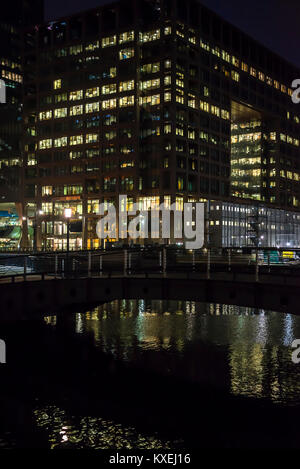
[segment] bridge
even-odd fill
[[[300,286],[300,264],[298,260],[298,251],[293,249],[294,255],[287,258],[283,250],[268,249],[257,248],[244,251],[237,249],[218,250],[208,249],[193,251],[163,247],[151,248],[131,248],[120,250],[103,251],[43,253],[20,254],[16,253],[0,255],[0,320],[11,320],[28,319],[50,315],[63,309],[90,306],[118,299],[160,299],[185,300],[236,305],[295,314],[300,314],[300,304],[297,293]]]

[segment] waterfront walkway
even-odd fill
[[[227,304],[300,314],[300,304],[298,297],[300,282],[300,269],[297,262],[273,264],[270,258],[262,257],[259,250],[253,255],[234,252],[226,253],[222,252],[216,253],[208,251],[195,252],[173,251],[166,249],[154,250],[127,250],[111,252],[104,252],[36,254],[0,257],[0,292],[1,296],[0,313],[0,320],[25,319],[43,315],[48,315],[63,308],[73,308],[85,305],[101,303],[119,299],[175,299]]]

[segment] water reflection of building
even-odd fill
[[[266,397],[275,401],[295,400],[300,390],[298,371],[292,363],[290,345],[294,339],[300,336],[300,317],[236,306],[205,304],[191,302],[131,300],[121,300],[100,306],[87,313],[77,313],[76,318],[76,331],[83,334],[93,332],[95,340],[95,345],[107,353],[111,353],[118,359],[141,363],[146,358],[146,366],[163,372],[167,370],[182,377],[221,387],[235,394],[257,397]]]

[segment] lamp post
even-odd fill
[[[72,209],[68,208],[65,208],[64,211],[64,215],[67,220],[67,250],[66,263],[66,267],[68,273],[69,265],[69,247],[70,229],[70,219],[72,215]]]

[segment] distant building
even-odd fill
[[[22,59],[22,31],[24,27],[43,21],[43,0],[37,0],[29,1],[11,0],[0,7],[0,79],[4,81],[6,92],[6,103],[0,103],[0,215],[0,245],[11,245],[16,247],[20,241],[16,236],[16,228],[11,228],[11,243],[9,236],[9,229],[6,225],[11,226],[12,218],[3,214],[11,214],[12,204],[16,204],[13,209],[14,213],[18,212],[20,221],[22,217],[21,193],[22,183],[22,134],[23,130],[22,117],[23,84]],[[1,232],[6,233],[6,237],[2,238]],[[15,227],[15,219],[12,223]]]
[[[128,206],[137,201],[142,209],[175,202],[180,209],[186,201],[207,201],[207,244],[218,246],[300,245],[300,143],[300,107],[292,103],[291,81],[300,77],[299,70],[194,0],[125,0],[29,29],[24,36],[24,212],[35,228],[37,246],[52,249],[66,248],[66,222],[63,209],[71,208],[73,212],[72,223],[81,220],[71,234],[71,248],[96,248],[100,246],[95,230],[100,202],[116,203],[119,194],[128,194]]]

